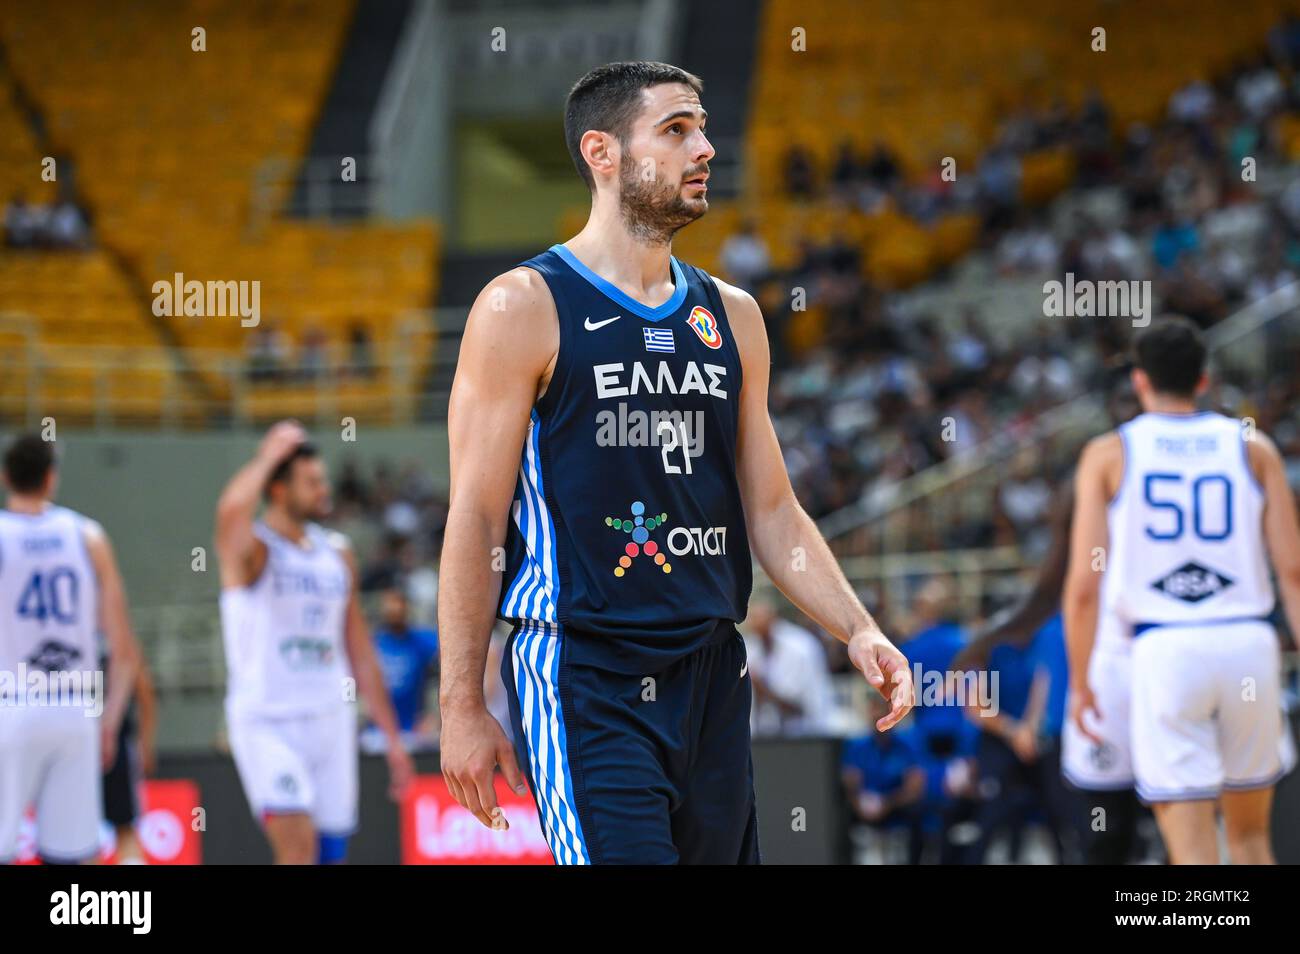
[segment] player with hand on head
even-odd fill
[[[253,459],[235,474],[221,495],[216,512],[216,546],[221,568],[221,609],[229,679],[226,708],[231,747],[251,809],[262,821],[277,864],[337,863],[345,859],[347,839],[357,826],[357,726],[351,703],[359,692],[373,721],[386,736],[392,798],[398,798],[414,775],[360,606],[357,564],[346,537],[318,525],[332,509],[326,466],[299,423],[285,420],[270,428]],[[260,520],[256,518],[260,500],[267,504]]]

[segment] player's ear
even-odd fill
[[[1194,393],[1198,397],[1205,393],[1209,386],[1209,377],[1208,372],[1202,372],[1197,382]]]
[[[593,176],[597,177],[613,175],[617,171],[619,163],[619,145],[614,137],[606,133],[595,130],[589,130],[583,134],[580,142],[579,151],[592,170]]]

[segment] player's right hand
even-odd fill
[[[389,795],[393,801],[399,802],[415,777],[415,765],[410,755],[401,744],[395,745],[390,744],[387,750],[386,755],[390,778]]]
[[[508,784],[517,794],[524,795],[527,790],[519,770],[512,745],[501,726],[484,705],[460,711],[444,711],[440,743],[442,774],[454,798],[488,828],[508,830],[508,822],[497,803],[494,786],[494,770],[499,766]]]
[[[1096,745],[1102,745],[1104,741],[1089,728],[1084,717],[1086,712],[1091,712],[1094,721],[1100,721],[1101,714],[1097,706],[1096,699],[1090,687],[1085,684],[1081,686],[1072,686],[1070,692],[1070,718],[1084,736]]]
[[[259,447],[258,456],[277,463],[285,458],[307,440],[307,433],[300,423],[294,420],[284,420],[275,424],[268,430]]]

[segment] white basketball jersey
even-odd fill
[[[1215,413],[1189,414],[1144,413],[1118,429],[1124,443],[1124,470],[1120,487],[1108,510],[1110,544],[1104,593],[1109,607],[1130,627],[1150,623],[1200,623],[1264,617],[1272,611],[1274,599],[1263,537],[1262,516],[1265,497],[1249,466],[1239,422]]]
[[[94,674],[98,669],[97,638],[99,604],[98,581],[85,544],[86,519],[72,510],[52,505],[36,516],[0,509],[0,669],[15,675],[21,672],[78,673]]]
[[[297,715],[343,704],[355,696],[344,695],[349,674],[344,643],[346,612],[352,585],[350,569],[338,549],[339,535],[310,524],[300,545],[290,541],[258,521],[253,531],[267,546],[267,560],[261,576],[249,586],[223,589],[220,604],[228,674],[227,705],[244,714]]]

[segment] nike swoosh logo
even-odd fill
[[[740,674],[740,678],[744,678],[746,675],[748,670],[748,666],[747,661],[742,667]]]
[[[584,326],[586,330],[591,331],[597,330],[602,327],[620,319],[622,315],[615,315],[617,316],[593,323],[590,317],[587,317],[584,322]]]

